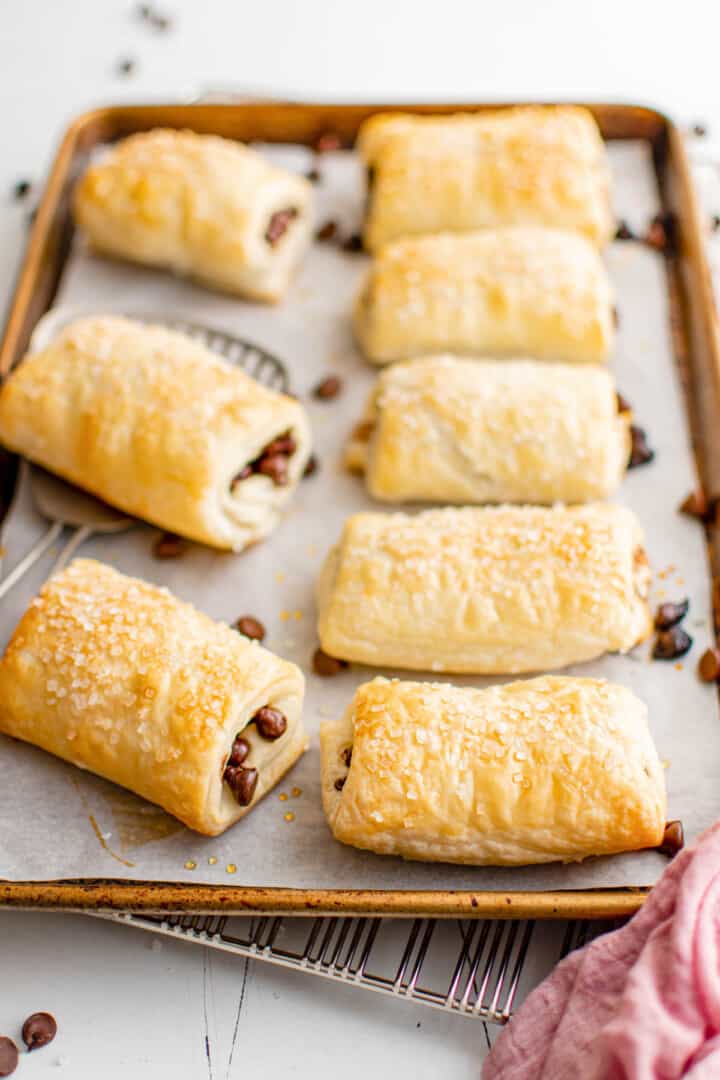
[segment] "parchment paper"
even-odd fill
[[[81,552],[169,588],[217,619],[232,621],[249,612],[266,623],[268,647],[299,664],[308,675],[305,715],[312,747],[288,777],[247,818],[218,839],[199,838],[138,798],[28,746],[0,737],[0,877],[18,880],[104,877],[291,887],[419,889],[554,889],[652,884],[667,862],[654,852],[517,870],[412,864],[343,847],[332,839],[320,808],[318,734],[320,719],[339,716],[357,685],[378,672],[356,666],[332,680],[312,675],[309,661],[315,646],[313,583],[324,555],[349,513],[371,506],[360,481],[340,470],[342,442],[358,417],[375,374],[353,347],[347,314],[367,259],[316,243],[286,302],[274,308],[240,302],[158,273],[92,258],[77,244],[65,271],[58,302],[97,310],[172,313],[249,338],[282,357],[311,418],[321,471],[303,482],[286,520],[268,541],[237,557],[194,546],[178,561],[154,561],[150,551],[157,530],[139,524],[129,533],[88,542]],[[715,689],[700,683],[694,671],[697,657],[711,640],[708,573],[702,530],[675,509],[696,482],[683,401],[671,349],[662,256],[638,243],[615,243],[607,254],[622,320],[614,366],[622,393],[630,400],[657,453],[655,463],[630,473],[617,497],[637,511],[645,528],[654,576],[652,600],[691,598],[687,627],[696,645],[682,664],[651,662],[647,643],[627,657],[612,656],[570,670],[577,674],[604,676],[630,686],[649,704],[651,727],[662,758],[668,762],[669,817],[683,819],[688,840],[720,815],[720,726]],[[361,172],[352,154],[338,153],[321,158],[322,183],[317,186],[318,223],[335,218],[345,234],[358,228],[364,199]],[[618,214],[640,230],[657,207],[654,174],[642,143],[611,146]],[[44,528],[23,483],[5,529],[6,573]],[[52,565],[50,554],[0,606],[2,645]],[[343,378],[343,394],[334,401],[316,402],[310,390],[329,372]],[[289,167],[304,171],[313,163],[307,150],[275,147],[270,153]],[[459,683],[479,685],[490,680],[454,678]]]

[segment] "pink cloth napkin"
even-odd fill
[[[530,996],[498,1038],[483,1068],[483,1080],[671,1080],[680,1076],[700,1080],[720,1079],[720,822],[674,858],[636,916],[622,928],[601,937],[566,958]]]

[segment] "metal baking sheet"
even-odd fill
[[[299,664],[308,675],[306,719],[312,747],[292,772],[245,820],[220,838],[202,839],[136,797],[19,742],[0,738],[0,878],[24,882],[94,878],[320,890],[547,891],[652,885],[667,861],[653,852],[589,860],[579,865],[502,869],[411,864],[337,845],[324,823],[319,796],[318,726],[323,718],[339,716],[357,685],[378,672],[356,666],[332,680],[312,675],[309,662],[315,645],[313,586],[321,561],[348,514],[372,505],[358,479],[345,474],[339,465],[343,441],[359,415],[375,374],[353,347],[348,312],[367,259],[316,243],[286,302],[274,308],[247,304],[141,268],[95,259],[75,242],[64,271],[56,304],[97,311],[158,311],[218,327],[257,342],[282,358],[311,418],[321,471],[303,484],[284,523],[267,542],[237,557],[192,546],[180,560],[157,562],[150,553],[156,530],[140,524],[129,533],[88,542],[82,552],[169,588],[216,618],[231,621],[250,612],[268,627],[267,646]],[[572,669],[572,673],[604,676],[629,686],[648,702],[653,733],[668,768],[669,816],[682,818],[689,839],[720,815],[720,728],[716,693],[696,679],[695,660],[712,638],[709,574],[703,530],[675,510],[696,480],[683,398],[671,340],[664,256],[638,243],[615,243],[607,253],[621,320],[618,349],[612,363],[622,393],[630,400],[657,453],[655,463],[630,474],[617,497],[641,516],[654,573],[652,601],[690,597],[689,630],[696,640],[692,653],[679,664],[650,662],[648,643],[625,657],[613,656]],[[660,205],[648,142],[611,143],[617,214],[640,229]],[[345,235],[359,227],[363,198],[362,172],[353,154],[342,152],[321,157],[322,182],[317,186],[318,224],[334,218]],[[5,567],[12,567],[43,529],[23,482],[4,531]],[[3,644],[52,563],[50,555],[0,608],[0,632]],[[286,166],[303,172],[315,162],[304,147],[275,147],[267,151]],[[334,401],[318,402],[311,394],[320,377],[333,373],[343,378],[343,393]],[[459,683],[479,686],[492,680],[454,678]]]

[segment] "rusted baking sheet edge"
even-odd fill
[[[402,917],[471,917],[517,919],[613,918],[631,915],[640,907],[649,890],[633,889],[545,892],[390,891],[372,890],[303,890],[272,888],[209,886],[202,885],[94,880],[90,882],[0,882],[0,906],[20,909],[159,912],[204,914],[325,915]]]

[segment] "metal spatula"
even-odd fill
[[[119,532],[128,528],[133,524],[133,520],[115,509],[35,466],[24,465],[28,469],[33,500],[36,508],[51,524],[46,532],[0,584],[0,600],[6,594],[60,537],[66,527],[74,530],[59,555],[51,571],[55,573],[63,567],[82,543],[94,534]]]

